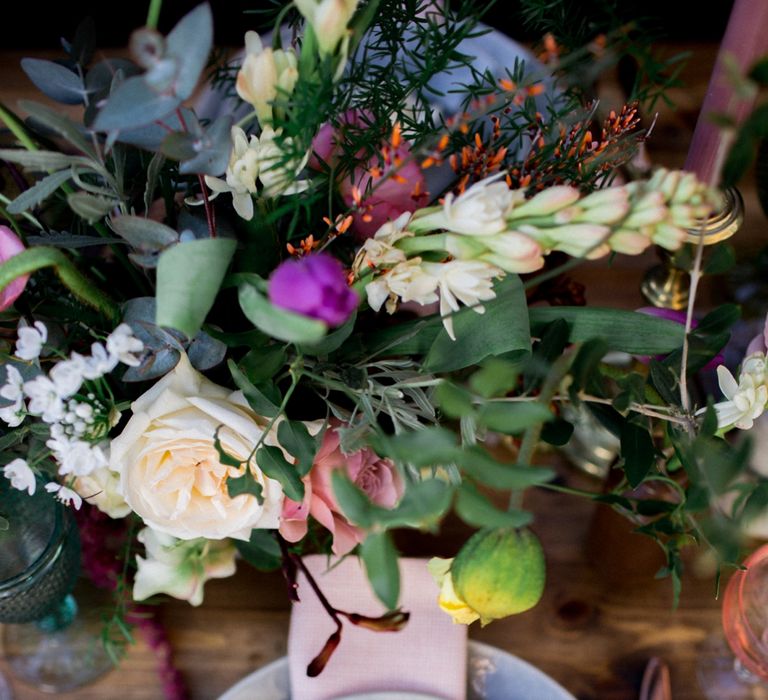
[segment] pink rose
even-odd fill
[[[340,192],[347,207],[359,206],[359,212],[354,219],[351,229],[359,240],[372,237],[385,222],[395,219],[406,211],[412,212],[424,204],[427,198],[425,179],[419,164],[412,157],[409,145],[400,138],[399,127],[395,126],[389,142],[382,144],[379,154],[369,159],[365,166],[356,168],[351,175],[345,175],[340,184]],[[357,110],[349,110],[341,117],[339,130],[328,124],[322,126],[313,142],[313,155],[309,166],[322,171],[324,162],[329,168],[334,165],[342,149],[347,125],[353,129],[364,130],[369,120],[364,113]],[[370,196],[365,196],[370,187]]]
[[[308,527],[307,519],[310,515],[333,534],[333,552],[338,556],[345,555],[364,539],[364,532],[350,523],[341,511],[333,493],[331,477],[334,470],[343,469],[355,485],[362,490],[373,503],[384,508],[393,508],[403,494],[402,479],[395,465],[389,460],[381,458],[369,447],[347,455],[341,452],[337,424],[327,428],[310,472],[304,479],[305,495],[302,504],[285,498],[279,531],[286,540],[296,543],[306,535]]]
[[[24,245],[12,230],[5,226],[0,225],[0,263],[3,263],[19,253],[25,250]],[[29,278],[29,275],[24,275],[15,279],[0,291],[0,311],[7,310],[22,293]]]

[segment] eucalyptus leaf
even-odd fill
[[[274,306],[252,284],[241,284],[238,289],[238,296],[241,308],[246,317],[260,330],[275,338],[286,342],[305,343],[317,343],[326,335],[327,325],[321,321],[303,316]]]
[[[181,19],[166,37],[166,55],[175,59],[177,66],[174,87],[174,93],[177,98],[185,100],[191,96],[206,65],[213,44],[213,18],[210,7],[206,2],[199,5]]]
[[[59,64],[48,60],[33,58],[22,58],[21,67],[29,78],[39,90],[52,99],[63,104],[76,105],[83,103],[86,92],[83,82],[78,74]]]
[[[57,190],[63,184],[71,178],[71,171],[67,169],[49,175],[36,182],[33,186],[23,192],[7,206],[7,211],[11,214],[19,214],[38,205]]]
[[[203,331],[200,331],[192,340],[187,348],[187,354],[191,363],[196,370],[203,371],[213,368],[222,362],[226,354],[227,346],[220,341],[215,339]]]
[[[108,223],[115,232],[132,246],[140,250],[150,252],[158,252],[178,242],[179,236],[175,230],[159,222],[144,217],[128,215],[121,215],[110,219]]]
[[[400,577],[397,552],[389,535],[385,532],[370,533],[361,546],[361,555],[371,587],[381,602],[390,610],[396,608],[400,591]]]
[[[52,231],[41,231],[39,235],[27,235],[27,242],[30,246],[43,245],[61,248],[68,248],[72,249],[96,246],[100,246],[123,242],[119,239],[106,237],[72,234],[65,231],[60,232]]]
[[[223,174],[227,167],[232,149],[231,142],[231,129],[233,122],[231,115],[225,115],[220,117],[197,138],[192,143],[192,153],[184,158],[179,168],[179,172],[183,174],[197,173],[217,176]]]
[[[117,131],[125,129],[133,129],[140,126],[147,125],[162,119],[174,111],[181,104],[181,98],[173,94],[164,94],[153,91],[147,84],[142,76],[136,76],[127,79],[112,92],[106,103],[99,112],[93,124],[93,128],[98,131]]]
[[[236,247],[236,242],[230,239],[212,238],[181,243],[167,249],[161,253],[157,271],[157,325],[175,328],[189,337],[194,337],[200,329],[215,300]]]

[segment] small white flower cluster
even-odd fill
[[[765,352],[755,352],[746,357],[740,371],[738,381],[724,365],[717,366],[717,371],[720,388],[727,400],[714,405],[717,416],[719,430],[734,427],[744,430],[751,429],[755,420],[764,413],[768,399],[768,392],[766,368],[768,367]]]
[[[716,196],[692,174],[660,169],[649,181],[600,190],[585,196],[572,186],[549,187],[526,201],[523,190],[511,190],[499,175],[484,179],[457,196],[448,193],[441,206],[423,209],[386,224],[362,248],[353,266],[358,275],[371,268],[377,275],[366,287],[369,305],[376,311],[386,302],[386,309],[393,314],[399,301],[413,301],[425,305],[440,300],[444,327],[455,340],[450,315],[459,309],[458,301],[482,313],[480,302],[495,298],[491,281],[508,273],[531,273],[544,266],[544,255],[557,250],[575,257],[597,258],[613,252],[638,254],[654,243],[671,250],[679,248],[689,229],[718,205]],[[424,262],[422,255],[427,252],[447,256],[445,262]]]
[[[137,367],[140,361],[136,354],[143,352],[143,343],[135,337],[127,324],[120,324],[108,337],[105,344],[93,342],[90,355],[86,356],[73,352],[69,358],[56,363],[47,375],[41,374],[28,381],[24,381],[18,369],[10,364],[6,364],[6,382],[0,389],[0,396],[13,403],[0,410],[0,418],[11,428],[21,424],[27,415],[38,417],[49,425],[50,437],[46,442],[59,466],[58,472],[61,476],[82,477],[107,466],[108,458],[98,440],[106,433],[105,426],[111,420],[106,408],[92,392],[81,398],[77,395],[86,381],[99,379],[115,369],[119,363]],[[20,326],[15,356],[28,361],[37,360],[47,340],[47,328],[39,321],[31,327]],[[16,459],[4,467],[4,475],[10,480],[13,487],[34,493],[34,472],[24,460]],[[82,499],[72,490],[55,483],[48,483],[45,490],[55,493],[60,502],[73,503],[78,509]]]

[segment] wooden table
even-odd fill
[[[637,697],[642,671],[650,656],[662,656],[670,665],[675,700],[686,700],[704,697],[697,686],[696,669],[702,643],[720,630],[719,609],[712,577],[697,578],[691,571],[686,575],[680,607],[673,611],[670,582],[653,580],[654,566],[620,584],[610,574],[611,550],[622,553],[644,550],[637,536],[612,528],[613,537],[605,539],[606,529],[600,530],[605,553],[597,564],[584,552],[597,506],[572,497],[543,491],[530,491],[525,505],[536,513],[535,528],[547,554],[548,582],[543,600],[529,612],[481,628],[474,624],[469,636],[519,655],[555,678],[581,700],[632,700]],[[195,700],[212,700],[240,678],[285,654],[289,608],[280,575],[257,573],[242,563],[236,577],[207,583],[204,605],[198,609],[173,600],[164,605],[161,613],[175,651],[175,657]],[[713,46],[673,46],[670,50],[689,48],[695,53],[684,76],[688,87],[671,92],[679,111],[662,113],[649,148],[655,162],[681,167],[716,52]],[[120,667],[96,683],[69,695],[84,700],[156,700],[162,697],[152,652],[140,638]],[[611,268],[603,261],[583,267],[576,275],[587,284],[589,303],[631,308],[642,305],[638,289],[642,273],[655,261],[651,252],[635,259],[619,255]],[[0,55],[0,100],[12,105],[19,96],[30,97],[34,94],[17,68],[18,54]],[[752,186],[744,188],[748,219],[738,241],[740,248],[755,248],[761,241],[764,224]],[[467,531],[451,528],[439,545],[446,556],[458,549]],[[19,700],[50,698],[17,682],[14,687]],[[559,467],[566,483],[585,486],[585,478],[563,464]],[[428,553],[425,542],[405,542],[408,549]],[[704,303],[717,295],[717,283],[705,291]],[[699,560],[689,569],[705,568]]]

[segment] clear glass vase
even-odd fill
[[[3,625],[3,647],[6,659],[14,675],[44,691],[61,692],[82,686],[113,667],[99,636],[101,624],[98,618],[81,612],[72,593],[80,571],[80,544],[77,526],[70,511],[52,498],[38,482],[35,494],[30,496],[25,492],[5,487],[0,491],[0,515],[4,520],[5,529],[0,530],[0,621]]]

